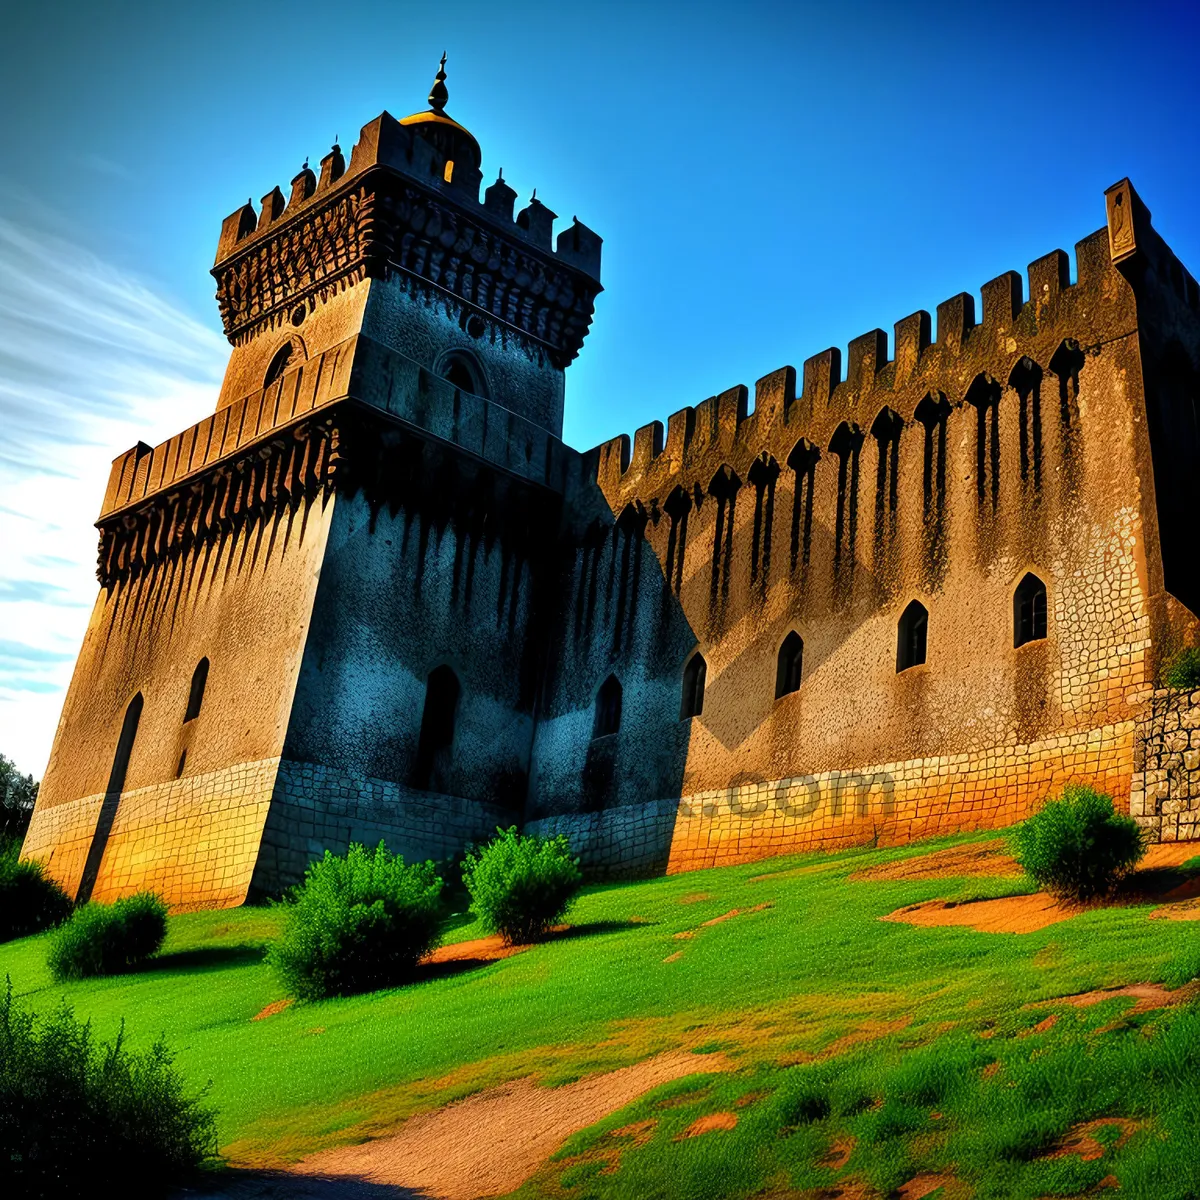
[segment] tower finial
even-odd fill
[[[443,52],[433,86],[429,95],[428,100],[433,111],[439,114],[443,114],[448,98],[448,91],[445,85],[446,76],[445,67],[447,57],[445,52]]]

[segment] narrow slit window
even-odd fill
[[[803,642],[799,635],[793,631],[784,639],[778,655],[775,694],[776,700],[799,690],[802,672]]]
[[[593,732],[593,739],[615,734],[620,728],[622,705],[622,687],[616,677],[610,675],[601,686],[596,698]]]
[[[898,673],[926,662],[927,652],[928,611],[919,601],[913,600],[907,607],[901,617],[898,628],[897,661],[896,669]]]
[[[205,656],[198,663],[193,673],[184,720],[185,724],[195,719],[200,713],[203,702],[209,670],[209,659]]]
[[[1047,633],[1047,591],[1044,583],[1035,574],[1027,573],[1014,593],[1014,647],[1019,647],[1029,642],[1046,639]]]
[[[702,654],[696,652],[687,663],[683,677],[683,689],[680,719],[685,719],[700,715],[703,709],[704,691],[706,680],[706,662]]]
[[[459,682],[452,668],[444,665],[432,671],[428,678],[416,759],[412,779],[415,787],[426,791],[430,786],[440,758],[444,758],[453,744],[456,713],[460,690]]]

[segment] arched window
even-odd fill
[[[896,672],[901,672],[909,668],[926,662],[927,645],[928,611],[919,601],[913,600],[905,609],[900,619],[898,627],[897,660]]]
[[[1014,614],[1014,647],[1019,647],[1029,642],[1045,639],[1047,635],[1047,592],[1045,584],[1034,574],[1027,573],[1014,592],[1013,608]]]
[[[596,697],[593,733],[593,739],[615,734],[620,726],[622,706],[622,686],[615,676],[610,675],[601,686]]]
[[[681,710],[680,717],[684,719],[700,715],[703,709],[704,693],[706,678],[706,661],[698,650],[689,660],[684,669]]]
[[[793,631],[787,635],[782,644],[778,655],[775,694],[776,699],[797,691],[800,687],[802,671],[803,643],[797,632]]]
[[[184,720],[185,724],[196,718],[201,711],[209,668],[209,659],[205,656],[198,663],[193,673]]]
[[[445,355],[438,369],[441,376],[460,390],[486,398],[488,394],[487,384],[481,368],[469,353],[458,351]]]
[[[279,349],[270,362],[264,380],[263,386],[267,387],[278,380],[286,371],[293,361],[296,351],[293,343],[289,341]]]
[[[417,753],[412,776],[413,787],[428,789],[433,779],[435,768],[450,749],[454,738],[456,710],[460,692],[459,680],[450,666],[443,665],[432,671],[428,679]]]

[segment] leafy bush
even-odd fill
[[[62,922],[72,913],[72,902],[60,886],[46,875],[43,865],[39,862],[20,859],[20,843],[14,839],[0,839],[0,943],[40,932]]]
[[[1186,647],[1171,656],[1164,664],[1161,671],[1161,683],[1166,687],[1181,690],[1191,691],[1200,689],[1200,647]]]
[[[382,841],[372,853],[359,844],[351,844],[345,857],[327,851],[322,859],[310,865],[304,881],[292,893],[281,935],[267,955],[289,992],[300,1000],[352,994],[393,986],[410,979],[419,960],[437,946],[440,939],[442,881],[432,862],[406,865],[401,857],[391,855]]]
[[[471,907],[486,928],[501,935],[507,943],[527,943],[540,937],[565,915],[582,883],[578,859],[571,855],[568,840],[562,835],[549,839],[518,833],[514,826],[506,830],[497,830],[497,837],[480,849],[469,853],[464,860],[463,879],[472,901]]]
[[[1040,886],[1061,897],[1084,902],[1109,894],[1119,880],[1134,867],[1145,852],[1144,838],[1134,819],[1116,812],[1111,798],[1086,785],[1068,785],[1059,799],[1051,800],[1018,827],[1013,838],[1015,857]]]
[[[196,1169],[217,1163],[216,1114],[201,1105],[202,1096],[189,1097],[161,1039],[145,1054],[132,1054],[124,1047],[124,1026],[113,1044],[95,1044],[89,1023],[79,1022],[65,1004],[44,1020],[14,1004],[11,983],[0,997],[0,1195],[46,1197],[97,1195],[141,1196],[158,1192]]]
[[[61,981],[113,974],[135,969],[160,950],[166,935],[167,923],[167,906],[155,893],[144,892],[107,904],[91,902],[83,906],[54,934],[48,957],[49,967],[56,980]]]

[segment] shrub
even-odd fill
[[[1134,819],[1116,812],[1111,798],[1086,785],[1068,785],[1059,799],[1050,800],[1017,828],[1013,840],[1015,857],[1040,886],[1061,897],[1084,902],[1109,894],[1121,877],[1134,867],[1145,851],[1143,836]]]
[[[0,997],[0,1195],[47,1197],[97,1195],[139,1196],[157,1192],[195,1170],[216,1163],[217,1142],[214,1112],[202,1106],[202,1096],[187,1096],[166,1045],[160,1040],[144,1054],[132,1054],[124,1046],[124,1026],[113,1043],[96,1045],[89,1023],[80,1023],[65,1004],[44,1020],[14,1004],[11,983]]]
[[[569,843],[563,834],[548,840],[535,835],[522,835],[512,828],[497,831],[497,837],[480,849],[469,853],[464,860],[463,879],[472,901],[471,907],[487,929],[502,936],[507,943],[527,943],[540,937],[565,915],[582,883],[578,859],[571,856]]]
[[[20,843],[14,839],[0,840],[0,942],[40,932],[62,922],[72,913],[72,902],[60,886],[46,875],[43,865],[39,862],[20,859]]]
[[[167,906],[156,894],[144,892],[107,904],[91,902],[81,907],[53,936],[48,959],[49,968],[57,981],[63,981],[118,973],[137,968],[159,951],[167,934]]]
[[[391,855],[382,841],[373,852],[353,843],[344,857],[326,851],[323,858],[309,866],[304,881],[291,894],[281,935],[267,954],[289,993],[302,1000],[352,994],[394,986],[411,978],[419,960],[439,944],[442,882],[432,862],[406,865],[401,857]]]
[[[1163,686],[1174,689],[1190,691],[1200,689],[1200,647],[1186,647],[1171,656],[1164,664],[1161,671],[1161,681]]]

